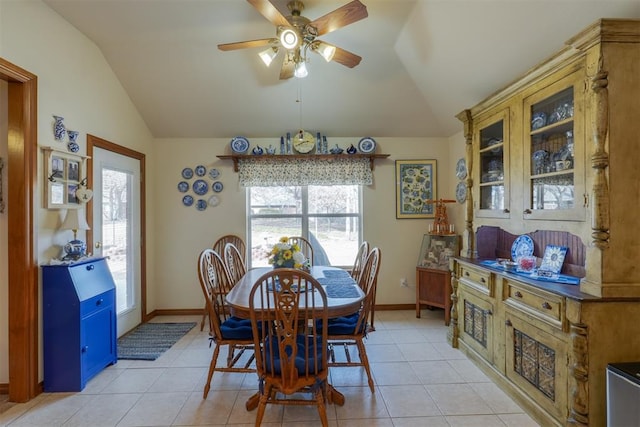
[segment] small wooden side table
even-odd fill
[[[451,300],[451,276],[448,270],[433,269],[422,267],[416,267],[416,317],[420,318],[421,305],[425,305],[429,308],[434,307],[443,308],[445,313],[445,325],[449,325],[450,320]]]

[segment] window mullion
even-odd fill
[[[303,186],[301,194],[302,220],[302,236],[308,239],[309,235],[309,213],[308,194],[309,194],[307,186]]]

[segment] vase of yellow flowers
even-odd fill
[[[308,268],[308,261],[301,251],[299,246],[294,243],[290,243],[288,237],[281,237],[278,243],[275,244],[269,254],[269,263],[273,265],[273,268],[296,268],[301,269]]]

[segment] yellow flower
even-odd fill
[[[287,243],[289,239],[288,237],[281,237],[279,241],[281,243]]]
[[[283,253],[283,258],[286,260],[288,260],[292,258],[293,256],[293,254],[291,250],[285,250]]]
[[[294,252],[299,252],[300,250],[300,248],[298,244],[293,244],[291,250]]]

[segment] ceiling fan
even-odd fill
[[[276,37],[221,44],[217,45],[220,50],[225,51],[268,46],[268,48],[259,54],[262,60],[268,67],[280,50],[284,50],[285,54],[280,73],[280,79],[288,79],[292,77],[305,77],[308,73],[306,66],[307,59],[306,55],[309,50],[319,54],[328,62],[334,61],[350,68],[354,67],[359,64],[362,58],[355,54],[318,39],[318,37],[368,17],[366,6],[358,0],[354,0],[331,12],[312,21],[301,14],[304,9],[303,1],[294,0],[287,3],[289,13],[286,17],[270,0],[247,0],[250,4],[272,23],[276,26]]]

